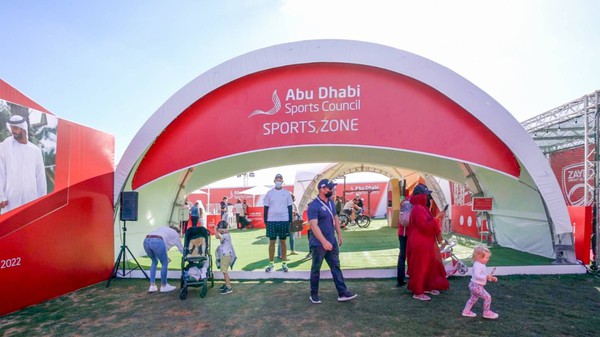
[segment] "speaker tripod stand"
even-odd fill
[[[107,282],[106,287],[108,288],[112,280],[118,276],[119,272],[119,268],[122,264],[122,269],[120,275],[122,277],[129,275],[135,270],[139,268],[147,279],[149,279],[149,277],[139,263],[135,257],[126,244],[126,233],[127,229],[126,225],[126,221],[123,221],[122,234],[122,243],[120,251],[114,265],[112,273],[110,277]],[[126,272],[127,258],[127,251],[135,262],[135,267]]]

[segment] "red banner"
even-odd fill
[[[470,205],[452,205],[452,216],[451,221],[452,231],[455,233],[470,237],[479,239],[480,237],[476,222],[477,213],[472,211]]]
[[[520,166],[510,150],[489,129],[461,107],[436,90],[407,76],[368,66],[330,63],[313,63],[276,68],[248,75],[214,90],[194,103],[165,129],[146,153],[133,178],[132,188],[136,189],[161,177],[197,164],[241,153],[286,147],[334,145],[393,148],[431,154],[466,162],[471,162],[515,176],[520,175]],[[188,147],[191,142],[211,144],[192,156],[186,151],[172,151]],[[400,132],[400,125],[417,125],[420,132]],[[223,129],[235,137],[235,141],[214,141],[223,138]],[[436,134],[437,142],[423,141],[422,135]],[[438,124],[423,121],[443,121],[444,128]],[[456,130],[461,130],[461,137],[456,137]]]
[[[592,206],[567,206],[569,213],[571,222],[573,226],[573,232],[575,240],[575,248],[576,258],[581,261],[586,265],[590,264],[591,244],[592,222]]]
[[[493,198],[475,197],[473,198],[472,207],[472,211],[492,211],[493,205]]]
[[[593,169],[588,174],[588,182],[585,181],[584,163],[585,157],[585,150],[584,146],[574,148],[550,153],[550,164],[559,183],[567,205],[574,206],[580,206],[585,205],[585,184],[593,185],[594,179],[594,174]],[[589,189],[587,199],[592,200],[593,198],[592,189]],[[594,152],[594,145],[590,145],[590,153]]]
[[[0,292],[0,315],[20,309],[108,279],[114,263],[113,202],[112,198],[114,185],[113,160],[114,136],[63,120],[59,120],[56,161],[56,184],[53,192],[1,216],[0,237],[0,279],[5,290]],[[43,287],[36,275],[43,275]]]
[[[265,228],[264,217],[264,207],[248,207],[248,217],[251,221],[253,229],[254,228]]]

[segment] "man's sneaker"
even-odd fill
[[[340,302],[349,301],[357,297],[357,294],[347,291],[345,292],[339,296],[338,297],[338,301]]]
[[[232,287],[227,287],[226,285],[226,287],[221,290],[220,289],[220,294],[224,295],[225,294],[229,294],[233,292],[233,291]]]
[[[467,317],[476,317],[476,314],[474,312],[470,311],[463,311],[462,314],[462,316]]]
[[[274,265],[273,264],[269,264],[267,268],[266,267],[265,272],[269,272],[273,271],[274,267]]]
[[[401,287],[407,284],[406,283],[405,281],[401,281],[396,283],[396,287]]]
[[[156,285],[151,285],[148,290],[149,293],[152,293],[157,291],[158,290]]]
[[[160,291],[161,293],[165,292],[169,292],[174,290],[177,288],[174,286],[172,286],[168,284],[167,284],[163,286],[161,286]]]
[[[483,317],[483,318],[488,319],[496,319],[500,316],[498,314],[492,311],[491,311],[484,312]]]
[[[319,295],[314,294],[309,297],[310,301],[314,304],[320,304],[321,302],[321,301],[318,296]]]
[[[226,284],[223,284],[220,288],[219,286],[219,291],[220,291],[226,288],[227,287]]]
[[[288,272],[289,268],[288,270],[287,264],[284,263],[282,266],[282,270],[285,272]]]

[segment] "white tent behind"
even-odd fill
[[[246,195],[252,195],[253,205],[254,206],[259,206],[260,199],[260,197],[258,201],[256,200],[256,196],[262,196],[266,194],[271,188],[263,185],[258,185],[243,191],[239,192],[239,194]]]

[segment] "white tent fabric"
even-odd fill
[[[240,192],[240,194],[248,195],[252,195],[253,199],[252,206],[263,206],[264,194],[265,196],[268,191],[273,188],[262,185],[258,185],[246,190]],[[256,196],[260,196],[259,197],[257,201]]]
[[[126,150],[115,171],[115,200],[118,206],[118,192],[131,189],[131,179],[139,163],[158,135],[189,106],[210,92],[230,82],[250,74],[288,65],[331,62],[357,64],[380,68],[410,77],[435,89],[462,107],[486,126],[509,147],[521,164],[522,175],[519,179],[465,162],[474,167],[485,193],[493,195],[498,206],[493,215],[499,244],[551,257],[553,244],[572,245],[570,241],[572,230],[562,193],[547,160],[521,125],[495,100],[467,80],[446,68],[422,57],[386,46],[362,42],[339,40],[314,40],[279,45],[255,51],[228,61],[199,76],[175,94],[153,114],[138,132]],[[284,154],[288,164],[314,162],[330,162],[332,158],[350,161],[357,156],[355,151],[361,146],[343,147],[322,144],[311,147],[288,148],[241,154],[197,165],[193,175],[186,182],[189,187],[196,188],[225,177],[237,174],[236,167],[255,169],[281,165]],[[462,164],[445,158],[433,157],[427,154],[381,148],[369,148],[369,156],[376,165],[398,167],[400,161],[412,170],[431,174],[462,183],[467,179]],[[181,192],[180,185],[184,178],[182,172],[176,172],[139,188],[141,195],[139,208],[143,219],[150,224],[172,222],[172,205],[164,204],[164,199],[175,200]],[[510,186],[510,193],[502,191]],[[278,161],[270,157],[279,155]]]
[[[267,193],[271,188],[263,185],[258,185],[243,191],[239,192],[240,194],[256,196],[257,195],[263,195]]]

